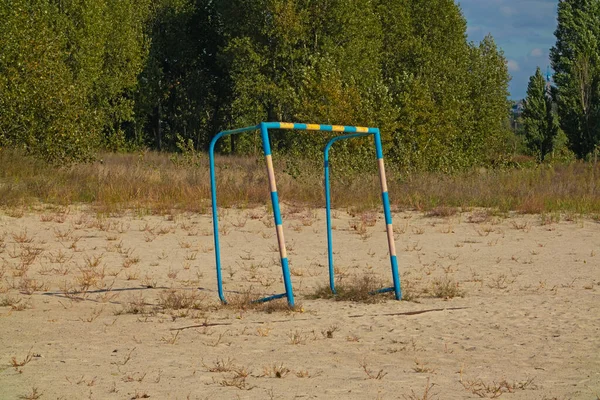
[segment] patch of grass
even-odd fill
[[[464,297],[465,293],[459,286],[459,283],[454,281],[455,280],[447,275],[443,278],[435,278],[432,283],[432,287],[431,292],[432,296],[437,298],[450,299],[456,297]]]
[[[146,299],[140,294],[136,296],[134,295],[129,297],[129,299],[123,304],[123,308],[120,310],[115,312],[116,315],[125,314],[139,314],[144,315],[149,313],[150,307],[149,309],[150,304],[146,302]]]
[[[513,393],[519,390],[535,389],[538,387],[533,382],[534,378],[529,378],[524,381],[514,382],[510,382],[505,379],[498,381],[486,382],[480,379],[469,381],[461,381],[461,383],[466,390],[482,398],[496,398],[505,393]]]
[[[107,212],[131,209],[170,214],[176,209],[204,213],[208,211],[210,195],[208,157],[203,157],[195,166],[184,166],[173,162],[169,154],[149,152],[133,154],[102,154],[103,163],[93,163],[63,167],[50,166],[10,150],[3,150],[0,154],[0,206],[8,206],[10,215],[22,214],[24,207],[40,202],[60,206],[78,203],[89,204]],[[600,186],[600,165],[581,162],[565,165],[543,165],[528,169],[488,170],[484,173],[474,170],[450,175],[439,173],[406,173],[388,165],[388,184],[392,203],[399,208],[429,211],[429,216],[449,217],[458,211],[476,207],[493,209],[499,212],[516,211],[523,213],[549,213],[557,211],[591,215],[600,215],[600,201],[596,188]],[[226,207],[242,205],[246,207],[263,204],[268,197],[268,181],[263,163],[251,156],[218,156],[216,162],[220,206]],[[295,202],[313,207],[323,206],[322,167],[320,160],[293,160],[297,173],[290,173],[287,165],[291,160],[277,154],[274,158],[279,190]],[[334,207],[352,207],[356,210],[368,211],[380,206],[380,186],[378,176],[374,171],[357,173],[349,172],[334,174],[331,178],[332,191],[336,194]],[[359,218],[367,226],[373,222],[369,214]],[[244,225],[244,221],[237,221],[238,226]]]
[[[290,341],[290,344],[296,345],[301,344],[305,344],[307,338],[305,333],[300,330],[294,330],[296,331],[291,331],[288,333],[288,337]]]
[[[339,326],[335,325],[331,325],[328,329],[323,329],[321,332],[324,338],[332,339],[334,337],[334,333],[339,330]]]
[[[263,367],[263,373],[261,376],[265,377],[280,378],[284,378],[289,374],[290,370],[289,368],[285,367],[283,363],[279,363],[281,364],[274,364],[270,366],[267,366]]]
[[[84,318],[82,317],[78,318],[83,322],[87,322],[90,323],[97,319],[100,316],[104,309],[103,307],[99,308],[95,308],[88,317]]]
[[[250,390],[254,388],[254,386],[249,385],[247,381],[246,382],[246,377],[240,376],[235,376],[233,377],[228,379],[228,378],[223,379],[219,381],[219,385],[226,387],[235,387],[241,390]]]
[[[37,387],[32,387],[32,388],[31,392],[27,393],[28,394],[18,396],[19,399],[30,400],[36,400],[40,398],[43,394],[43,392],[40,392]]]
[[[22,311],[32,307],[30,299],[25,301],[21,298],[7,294],[0,299],[0,307],[10,307],[14,311]]]
[[[429,210],[426,214],[426,216],[430,217],[434,217],[445,218],[452,216],[458,213],[459,209],[455,207],[443,206],[437,206]]]
[[[364,275],[359,277],[354,277],[349,280],[345,279],[339,280],[335,287],[336,291],[335,296],[331,291],[329,285],[319,286],[313,293],[306,296],[311,299],[333,299],[337,301],[348,301],[368,303],[377,303],[389,298],[390,294],[377,294],[376,291],[384,287],[383,281],[372,275]]]
[[[385,373],[383,369],[381,369],[377,372],[375,372],[369,368],[368,364],[365,358],[361,361],[360,366],[363,370],[369,379],[380,380],[387,375],[387,371]]]
[[[516,273],[511,270],[510,277],[506,274],[500,274],[496,276],[490,278],[490,282],[486,285],[490,288],[495,289],[506,289],[511,285],[515,283],[517,278],[521,273]]]
[[[20,283],[19,289],[22,294],[31,295],[37,291],[43,290],[47,290],[47,284],[40,282],[35,279],[23,278]]]
[[[432,390],[435,385],[434,384],[430,384],[430,380],[431,379],[427,378],[427,382],[423,393],[424,394],[418,395],[412,390],[411,391],[411,395],[407,396],[403,396],[408,400],[433,400],[433,395]]]
[[[228,372],[232,371],[237,368],[236,367],[235,363],[234,365],[234,360],[230,358],[226,358],[228,359],[218,359],[214,362],[212,366],[210,366],[206,364],[202,361],[203,366],[207,369],[208,372]]]
[[[287,299],[283,298],[265,302],[257,302],[257,299],[264,297],[251,288],[242,292],[232,295],[227,298],[227,304],[222,305],[226,308],[243,311],[255,311],[264,312],[269,314],[277,312],[289,313],[294,312],[303,312],[304,310],[303,305],[297,301],[293,308],[287,303]]]
[[[178,290],[170,289],[161,292],[158,297],[158,304],[163,310],[168,310],[194,309],[199,310],[207,308],[204,303],[205,297],[201,295],[195,290]]]
[[[11,364],[15,370],[19,371],[21,366],[22,367],[27,364],[33,359],[34,355],[32,352],[32,349],[30,349],[24,359],[20,361],[14,356],[11,359]]]
[[[418,287],[414,281],[409,279],[404,279],[401,284],[402,294],[402,300],[412,302],[419,302],[418,298],[420,298],[424,291]]]
[[[436,371],[432,368],[428,366],[428,363],[420,361],[417,359],[415,359],[415,364],[413,367],[413,371],[417,372],[418,373],[432,373]]]

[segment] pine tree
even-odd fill
[[[553,102],[551,94],[548,89],[540,68],[538,67],[534,75],[530,77],[522,116],[523,120],[526,143],[530,151],[537,155],[539,161],[542,162],[547,154],[552,151],[554,142],[559,130],[558,122],[555,114],[553,110]]]
[[[570,147],[579,158],[583,158],[595,150],[600,143],[600,0],[560,0],[558,8],[558,26],[555,32],[556,44],[551,50],[551,56],[552,66],[556,73],[554,78],[558,91],[558,112],[561,126],[568,138]]]

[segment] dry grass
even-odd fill
[[[205,296],[194,290],[178,290],[170,289],[161,292],[158,297],[158,305],[165,310],[171,310],[194,309],[199,310],[207,308]]]
[[[454,215],[458,213],[460,211],[455,207],[441,206],[437,206],[428,211],[426,215],[429,217],[437,217],[446,218]]]
[[[415,359],[415,364],[413,367],[413,371],[417,373],[434,373],[435,371],[434,369],[428,366],[428,363]]]
[[[32,360],[35,355],[32,352],[32,347],[28,352],[24,359],[23,358],[20,362],[14,355],[11,359],[11,364],[12,366],[17,372],[22,373],[22,371],[21,367],[25,366],[26,365]]]
[[[31,303],[29,300],[25,301],[21,298],[16,296],[12,296],[7,294],[0,298],[0,307],[10,307],[14,311],[22,311],[31,308]]]
[[[435,395],[435,394],[432,393],[432,390],[435,385],[434,384],[430,384],[430,380],[431,379],[427,378],[427,382],[425,387],[423,393],[419,395],[417,394],[413,391],[411,391],[411,395],[407,396],[403,396],[408,400],[432,400]]]
[[[31,392],[26,393],[28,394],[18,396],[19,399],[31,400],[35,400],[41,398],[43,394],[43,392],[40,392],[37,387],[33,387],[31,390]]]
[[[459,284],[452,278],[447,275],[443,278],[435,278],[432,283],[431,293],[434,297],[438,298],[449,299],[456,297],[464,297],[465,293],[459,286]]]
[[[234,360],[230,358],[226,359],[227,360],[220,358],[222,359],[217,359],[213,364],[212,366],[206,364],[202,361],[203,366],[207,369],[208,372],[228,372],[232,371],[237,368],[236,367],[235,363],[234,365]]]
[[[364,275],[359,277],[357,276],[353,277],[349,280],[344,279],[338,280],[335,287],[336,291],[335,296],[331,291],[328,285],[318,287],[313,293],[308,295],[308,298],[313,299],[323,298],[328,299],[332,298],[338,301],[348,301],[368,303],[376,303],[382,301],[387,298],[389,298],[388,294],[377,294],[376,291],[383,288],[385,284],[382,280],[372,275]]]
[[[103,162],[59,168],[51,167],[8,150],[1,150],[0,155],[0,205],[10,207],[14,216],[22,215],[24,206],[40,203],[66,205],[77,203],[89,204],[103,211],[118,211],[124,209],[137,209],[152,212],[169,213],[175,210],[206,212],[209,208],[210,186],[207,156],[196,166],[187,167],[172,162],[168,154],[145,152],[134,154],[106,154],[102,156]],[[483,207],[506,211],[513,210],[525,213],[549,213],[555,211],[565,211],[582,214],[600,214],[600,166],[578,162],[568,165],[543,165],[533,169],[489,170],[484,173],[475,171],[449,175],[430,173],[407,174],[388,164],[389,188],[394,205],[400,208],[428,211],[430,216],[449,217],[459,209]],[[223,157],[216,159],[220,206],[247,206],[263,204],[268,200],[268,183],[262,157]],[[320,160],[293,160],[301,173],[290,175],[286,166],[292,161],[276,154],[274,158],[279,191],[284,198],[313,207],[325,205],[322,184],[322,166]],[[356,212],[380,206],[379,181],[374,168],[361,174],[335,170],[331,179],[334,207],[355,207]]]
[[[295,307],[290,307],[285,298],[278,299],[264,302],[257,302],[256,300],[265,296],[257,292],[251,288],[239,293],[231,295],[227,298],[227,303],[222,306],[228,309],[243,311],[252,311],[264,312],[269,314],[277,312],[288,313],[304,311],[302,304],[296,301]]]
[[[416,280],[408,279],[404,278],[401,283],[402,295],[402,300],[405,301],[414,302],[418,303],[421,296],[427,292],[427,288],[423,288],[418,285]]]
[[[513,393],[518,390],[536,389],[538,387],[533,382],[534,378],[529,378],[524,381],[516,382],[510,382],[504,379],[498,381],[486,382],[481,379],[464,381],[460,382],[466,390],[482,398],[497,398],[506,393]]]
[[[139,314],[143,315],[150,312],[154,312],[154,310],[150,310],[149,304],[146,301],[142,294],[136,295],[131,295],[126,302],[122,305],[122,309],[115,311],[115,315],[126,314]]]
[[[286,367],[285,367],[283,363],[279,363],[281,364],[275,364],[268,366],[264,366],[263,369],[262,377],[280,378],[284,378],[289,374],[290,370]]]
[[[374,371],[370,369],[366,359],[363,359],[360,364],[360,366],[367,376],[368,379],[372,379],[379,380],[383,379],[387,374],[388,373],[381,369],[377,372]]]

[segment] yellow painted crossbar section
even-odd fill
[[[279,123],[279,129],[296,129],[300,130],[321,131],[348,132],[368,133],[370,128],[366,127],[352,126],[330,125],[310,124],[288,123],[283,123]]]

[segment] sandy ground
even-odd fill
[[[0,214],[0,399],[36,398],[49,399],[314,399],[462,399],[499,397],[509,399],[599,399],[600,388],[600,224],[587,218],[561,218],[560,222],[540,216],[491,216],[482,210],[440,218],[409,211],[393,214],[403,287],[415,300],[398,302],[388,298],[374,304],[308,298],[328,282],[324,211],[284,207],[284,223],[296,299],[301,304],[295,312],[277,310],[271,313],[237,306],[222,307],[217,301],[212,230],[210,215],[180,214],[173,216],[124,215],[104,216],[76,208],[19,213],[13,209]],[[272,217],[263,209],[224,211],[222,245],[225,295],[234,299],[236,292],[251,290],[267,295],[283,291]],[[343,283],[356,277],[373,276],[392,282],[382,215],[369,213],[353,215],[337,210],[333,223],[336,270]],[[463,297],[441,298],[433,296],[436,282],[449,284],[450,292],[463,291]],[[184,303],[193,303],[192,309],[176,309]]]

